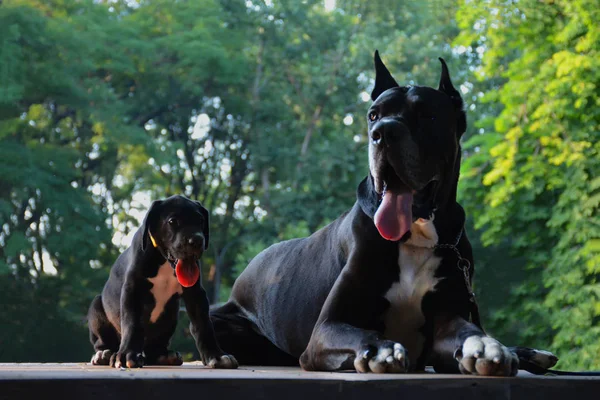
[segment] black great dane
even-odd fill
[[[306,370],[329,371],[351,369],[361,372],[395,372],[420,371],[431,364],[437,372],[508,376],[517,374],[520,356],[544,369],[553,366],[557,360],[551,353],[521,348],[508,348],[486,334],[480,326],[471,287],[474,270],[471,247],[464,228],[465,212],[456,199],[461,153],[459,141],[466,128],[466,118],[460,93],[453,87],[445,61],[441,59],[442,71],[438,89],[420,86],[399,86],[375,52],[376,83],[371,95],[373,102],[367,114],[370,174],[359,184],[355,206],[332,223],[306,238],[294,239],[273,245],[256,256],[235,282],[229,302],[210,311],[219,343],[243,364],[276,365],[299,365]]]
[[[200,202],[193,201],[184,196],[176,195],[163,200],[154,201],[144,219],[142,226],[136,231],[131,244],[115,261],[101,295],[94,297],[88,313],[90,338],[95,351],[91,361],[95,365],[110,365],[116,367],[141,367],[145,365],[182,365],[182,356],[168,348],[177,324],[179,309],[179,299],[183,298],[190,320],[190,329],[195,340],[201,358],[205,365],[217,368],[236,368],[238,364],[234,357],[223,352],[217,343],[209,316],[209,303],[205,292],[201,285],[200,271],[198,261],[209,242],[209,214]]]

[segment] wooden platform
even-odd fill
[[[351,372],[328,373],[303,371],[298,368],[243,367],[237,370],[216,370],[206,368],[199,363],[187,363],[180,367],[146,367],[134,370],[92,366],[86,363],[68,364],[0,364],[0,399],[60,399],[101,400],[118,399],[148,399],[159,398],[167,400],[184,399],[244,400],[278,398],[286,400],[299,399],[352,399],[371,400],[394,399],[444,400],[459,399],[522,399],[565,400],[600,399],[600,377],[571,377],[537,376],[521,371],[516,378],[490,378],[437,374],[430,372],[419,374],[359,374]]]

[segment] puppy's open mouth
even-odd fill
[[[171,265],[175,270],[178,281],[182,286],[186,287],[190,287],[196,284],[200,276],[200,270],[197,262],[197,258],[190,257],[183,259],[170,258],[169,261]]]

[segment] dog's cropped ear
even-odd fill
[[[438,90],[448,95],[451,99],[456,109],[459,113],[457,128],[457,136],[461,136],[465,132],[466,128],[466,115],[464,109],[464,104],[462,98],[460,94],[454,87],[451,81],[449,71],[446,63],[443,58],[438,58],[442,65],[441,75]]]
[[[375,190],[372,176],[369,174],[359,185],[357,189],[357,198],[359,205],[364,213],[373,219],[379,205],[379,197]]]
[[[371,96],[372,101],[374,101],[378,98],[380,94],[389,89],[395,87],[399,86],[390,73],[387,68],[384,64],[379,55],[378,50],[376,50],[374,56],[374,62],[376,74],[375,83],[374,87],[372,91]]]
[[[160,207],[163,202],[162,200],[155,200],[151,205],[144,219],[143,224],[142,241],[141,243],[142,251],[146,251],[148,247],[148,241],[151,242],[153,247],[157,247],[157,244],[153,235],[156,235],[156,232],[152,233],[152,229],[156,228],[156,224],[160,215]]]
[[[201,202],[197,201],[195,201],[196,204],[201,214],[203,215],[205,222],[203,233],[204,237],[204,250],[207,250],[209,243],[209,239],[210,227],[209,229],[210,221],[210,216],[208,210],[203,206]]]

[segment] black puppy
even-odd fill
[[[183,361],[179,353],[168,350],[170,341],[177,324],[179,308],[179,297],[183,298],[191,322],[190,328],[203,363],[209,367],[222,368],[237,368],[238,364],[234,357],[223,352],[216,341],[212,324],[208,316],[209,304],[206,294],[201,285],[200,272],[198,261],[209,242],[209,213],[199,202],[178,195],[162,200],[154,201],[144,219],[143,225],[135,234],[131,245],[115,261],[101,295],[94,297],[88,313],[90,339],[96,352],[91,359],[92,364],[134,368],[146,365],[181,365]]]
[[[360,372],[401,372],[423,369],[432,364],[437,371],[484,375],[515,375],[519,364],[516,354],[485,333],[479,324],[471,287],[474,270],[471,247],[464,229],[465,213],[456,200],[461,154],[459,140],[466,128],[466,119],[460,94],[453,86],[444,60],[438,89],[420,86],[399,86],[375,52],[376,83],[371,95],[373,102],[367,114],[370,174],[359,184],[355,206],[332,223],[308,237],[275,244],[255,257],[235,283],[228,303],[212,311],[211,315],[219,343],[244,363],[264,365],[300,364],[306,370],[327,370],[354,369]],[[519,349],[532,363],[548,369],[557,358],[547,352]]]

